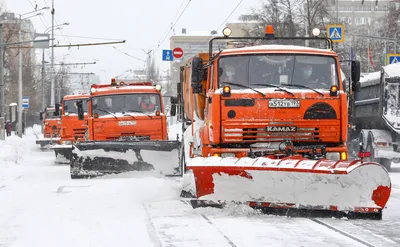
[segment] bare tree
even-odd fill
[[[149,78],[147,79],[154,83],[158,83],[160,79],[159,70],[155,63],[155,61],[153,57],[150,62],[150,67],[147,69],[149,70],[148,72]]]

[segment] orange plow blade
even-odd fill
[[[241,158],[231,158],[209,157],[207,158],[194,158],[187,165],[183,181],[183,188],[181,196],[191,198],[192,206],[212,205],[228,203],[247,203],[254,208],[259,208],[268,213],[272,209],[282,209],[287,213],[290,208],[309,212],[306,214],[311,216],[313,212],[330,212],[335,216],[352,218],[353,217],[381,219],[383,210],[389,198],[391,190],[391,182],[387,170],[379,164],[374,162],[318,160],[299,159]]]

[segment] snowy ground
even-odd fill
[[[393,185],[391,198],[384,213],[383,221],[320,219],[316,221],[303,218],[292,218],[263,215],[247,207],[241,206],[231,206],[223,210],[219,209],[203,208],[194,210],[184,201],[179,199],[180,187],[180,179],[174,178],[157,177],[150,173],[130,173],[86,180],[70,180],[68,166],[54,164],[55,157],[53,153],[40,151],[39,146],[35,144],[35,136],[32,129],[27,129],[27,135],[22,140],[15,136],[8,137],[5,142],[0,141],[0,247],[11,246],[140,246],[329,246],[400,246],[400,165],[396,165],[391,175]],[[179,132],[179,127],[170,126],[170,131]],[[353,238],[344,236],[339,230],[350,233]],[[331,228],[320,224],[327,223]]]

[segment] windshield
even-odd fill
[[[325,89],[329,90],[332,85],[338,85],[338,79],[335,58],[330,56],[292,54],[261,54],[259,55],[247,55],[229,56],[221,57],[219,61],[219,87],[224,87],[223,82],[229,82],[252,87],[260,86],[260,84],[271,84],[279,86],[299,85],[309,87],[313,89]],[[241,88],[237,86],[231,87],[235,89]]]
[[[112,113],[146,113],[146,114],[154,112],[161,109],[160,98],[160,94],[140,93],[135,94],[115,95],[100,96],[92,98],[92,114],[96,113],[100,116],[108,115]]]
[[[83,110],[86,114],[87,112],[87,99],[78,99],[74,100],[68,100],[64,101],[64,114],[68,112],[70,114],[76,114],[78,113],[77,109],[76,102],[81,100],[83,104]]]
[[[46,118],[44,119],[57,119],[61,117],[59,116],[54,116],[54,114],[55,110],[53,109],[51,110],[46,110],[45,114]]]

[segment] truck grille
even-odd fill
[[[289,139],[293,141],[310,142],[315,142],[320,140],[329,141],[337,141],[340,135],[339,128],[326,126],[317,128],[313,127],[300,127],[295,129],[286,126],[290,128],[275,128],[269,131],[268,132],[267,126],[263,128],[246,128],[224,127],[223,128],[222,136],[221,137],[223,142],[234,143],[245,143],[268,142],[277,142],[282,141],[285,139]]]
[[[85,133],[86,129],[84,128],[75,128],[77,129],[73,129],[74,135],[74,137],[79,138],[85,138]]]

